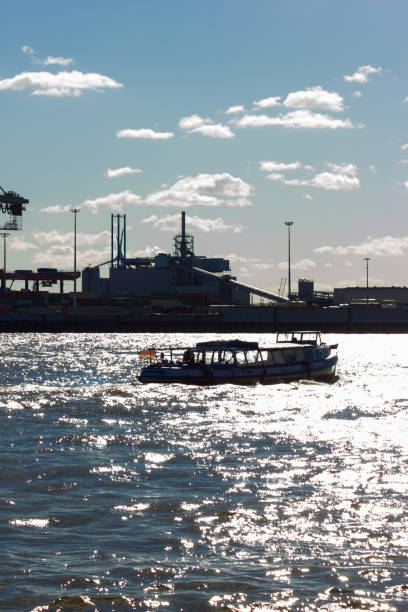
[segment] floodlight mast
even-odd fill
[[[284,222],[288,229],[288,298],[290,301],[291,297],[291,249],[290,230],[291,226],[295,223],[292,221],[286,221]]]

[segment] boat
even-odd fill
[[[338,357],[336,344],[329,345],[323,342],[319,331],[295,331],[277,334],[275,343],[269,347],[259,347],[257,342],[238,340],[216,340],[197,343],[194,347],[180,348],[173,347],[162,349],[149,348],[139,352],[140,358],[148,359],[149,363],[141,369],[138,379],[141,383],[179,383],[209,385],[228,383],[242,384],[283,382],[304,379],[334,380]]]

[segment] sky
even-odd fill
[[[110,214],[127,214],[127,256],[142,256],[173,251],[173,238],[180,228],[180,211],[186,210],[188,231],[195,236],[195,254],[230,258],[232,272],[238,279],[264,289],[277,290],[287,274],[288,220],[295,222],[291,229],[292,291],[300,277],[314,280],[316,289],[365,284],[368,257],[370,285],[407,285],[408,225],[408,75],[406,29],[408,10],[407,0],[255,0],[97,0],[2,0],[2,33],[0,44],[1,187],[16,191],[30,200],[23,218],[23,229],[7,239],[7,269],[73,268],[73,207],[80,209],[77,219],[78,266],[104,262],[110,257]]]

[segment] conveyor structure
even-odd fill
[[[223,276],[221,277],[217,274],[206,271],[196,267],[191,267],[192,271],[196,274],[203,277],[215,279],[219,282],[224,283],[228,285],[233,288],[241,289],[251,294],[259,297],[264,298],[281,303],[288,302],[288,299],[280,295],[260,289],[233,279],[227,276]]]

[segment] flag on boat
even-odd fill
[[[153,349],[146,349],[138,352],[138,356],[142,359],[150,359],[155,357],[156,355],[155,350]]]

